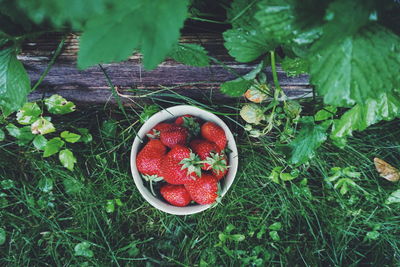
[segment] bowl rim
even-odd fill
[[[162,110],[151,116],[141,127],[137,133],[132,144],[130,156],[131,173],[136,186],[143,198],[155,208],[170,214],[179,215],[188,215],[198,213],[210,208],[213,204],[205,205],[198,205],[182,207],[173,206],[155,197],[144,185],[143,180],[136,167],[136,155],[138,152],[140,146],[146,138],[146,133],[157,124],[168,119],[169,118],[163,118],[170,116],[171,119],[187,114],[199,117],[207,117],[206,121],[212,121],[224,129],[228,142],[227,146],[230,150],[229,157],[229,165],[230,167],[226,176],[221,193],[221,198],[224,196],[232,185],[236,175],[238,167],[238,153],[236,143],[233,134],[223,120],[216,115],[208,111],[195,106],[187,105],[177,105]]]

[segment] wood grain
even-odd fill
[[[203,45],[217,62],[207,67],[196,67],[186,66],[169,59],[159,65],[156,69],[149,71],[144,70],[141,64],[141,55],[135,54],[126,61],[119,63],[103,65],[114,85],[118,86],[122,95],[137,94],[137,90],[156,91],[164,87],[174,88],[174,92],[199,100],[204,100],[211,97],[218,102],[224,102],[234,100],[219,92],[219,87],[222,82],[234,79],[239,76],[247,73],[254,68],[256,64],[239,64],[230,57],[223,45],[223,41],[219,33],[199,33],[197,34],[186,34],[181,38],[181,42],[188,43],[197,43]],[[77,69],[76,62],[78,50],[78,35],[67,35],[67,39],[60,55],[39,88],[29,96],[30,100],[35,100],[56,93],[78,103],[87,103],[98,104],[108,102],[115,103],[114,98],[101,69],[97,66],[82,70]],[[25,66],[33,84],[37,81],[47,66],[62,37],[60,34],[48,34],[32,42],[25,43],[19,58]],[[278,74],[281,85],[289,97],[296,98],[310,96],[311,90],[307,75],[296,77],[287,77],[283,71],[279,70]],[[270,81],[272,81],[271,70],[267,67],[265,71]],[[129,92],[128,89],[136,89],[135,93]],[[125,98],[124,103],[133,103]]]

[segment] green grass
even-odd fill
[[[400,120],[375,126],[351,139],[347,148],[341,151],[329,143],[321,148],[317,156],[310,163],[299,168],[299,177],[282,185],[273,183],[268,177],[275,166],[286,167],[284,158],[276,152],[272,134],[259,141],[251,139],[240,131],[237,114],[224,117],[237,136],[240,159],[240,168],[233,186],[220,205],[197,215],[187,216],[173,216],[158,211],[145,202],[135,187],[130,173],[129,160],[130,147],[139,126],[137,111],[127,108],[125,114],[100,108],[87,109],[58,119],[59,129],[84,126],[90,129],[95,139],[88,145],[73,144],[72,148],[79,161],[73,173],[61,167],[56,157],[44,159],[30,147],[17,147],[10,138],[0,143],[0,180],[14,180],[13,188],[0,190],[0,227],[6,230],[6,243],[0,247],[0,266],[7,266],[182,266],[249,266],[253,265],[310,266],[355,266],[359,265],[392,266],[400,263],[400,221],[399,204],[385,205],[385,199],[399,186],[380,178],[374,169],[372,159],[377,155],[400,168]],[[329,175],[330,167],[342,167],[353,166],[363,175],[355,182],[363,189],[352,189],[344,197],[323,180]],[[84,241],[89,242],[93,257],[78,256],[74,250],[76,245]],[[50,192],[42,192],[39,187],[39,181],[44,178],[52,179],[54,186]],[[106,206],[108,200],[114,201],[114,212],[107,212]],[[270,224],[281,222],[281,229],[269,229]],[[235,108],[225,107],[222,112],[237,113]],[[114,199],[120,199],[123,205],[117,206]],[[105,120],[113,122],[101,128]],[[375,239],[367,238],[375,230]],[[307,179],[308,185],[301,184],[302,179]],[[235,229],[227,230],[227,225],[233,225]]]

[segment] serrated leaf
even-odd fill
[[[74,143],[80,140],[81,136],[82,135],[77,134],[67,131],[63,131],[60,135],[65,141],[70,143]]]
[[[310,65],[311,83],[315,85],[317,90],[320,95],[324,96],[324,103],[336,106],[349,106],[355,103],[362,104],[369,98],[378,99],[381,93],[387,93],[392,90],[400,87],[400,75],[398,75],[398,67],[400,64],[400,37],[383,27],[376,24],[371,24],[370,26],[362,28],[358,33],[348,36],[321,49],[314,53],[310,60]]]
[[[86,128],[77,128],[77,129],[81,135],[80,141],[86,144],[91,142],[93,139],[92,135],[90,134],[88,129]]]
[[[53,180],[50,178],[41,178],[39,181],[38,186],[39,190],[46,193],[50,192],[53,188]]]
[[[37,135],[33,140],[33,144],[36,149],[40,150],[44,150],[47,144],[47,140],[44,136],[40,135]]]
[[[25,10],[31,19],[38,24],[39,24],[46,20],[50,20],[56,27],[60,27],[66,24],[71,24],[79,29],[80,25],[88,19],[88,15],[98,14],[103,12],[112,1],[106,0],[87,0],[83,1],[79,0],[56,0],[58,1],[48,0],[35,1],[25,0],[19,0],[18,3],[21,8]]]
[[[254,83],[251,81],[245,80],[241,79],[243,80],[236,80],[225,82],[222,84],[220,89],[222,93],[223,93],[230,96],[237,97],[242,96],[246,91],[246,90],[250,88],[250,86]]]
[[[25,103],[22,108],[18,111],[16,115],[18,123],[22,124],[23,125],[27,125],[31,124],[38,119],[42,112],[39,106],[35,103],[27,102],[29,103]]]
[[[315,121],[321,121],[326,120],[331,118],[336,114],[337,110],[337,108],[333,106],[327,106],[317,112],[314,116]]]
[[[175,46],[171,52],[168,55],[176,61],[190,66],[196,66],[200,67],[209,66],[210,59],[209,59],[207,51],[201,45],[195,44],[180,44],[176,46]]]
[[[18,110],[27,100],[27,96],[31,90],[30,85],[30,81],[28,76],[21,62],[17,60],[15,48],[7,48],[0,51],[0,111],[2,111],[3,116],[6,117],[13,112]]]
[[[250,62],[256,59],[274,48],[275,44],[270,42],[267,36],[263,31],[256,29],[247,30],[242,28],[232,29],[228,30],[223,33],[224,40],[224,44],[230,55],[235,58],[239,62]]]
[[[37,134],[44,135],[50,133],[55,132],[55,128],[53,124],[49,121],[46,119],[42,117],[35,121],[31,126],[31,131],[33,134]]]
[[[57,153],[65,143],[64,142],[61,138],[57,137],[50,139],[47,143],[44,149],[43,157],[48,157],[52,155]]]
[[[61,96],[57,94],[55,94],[48,98],[44,101],[47,108],[50,113],[55,114],[59,114],[61,115],[73,112],[76,108],[75,104],[72,102],[67,100]]]
[[[90,250],[90,246],[91,246],[89,242],[85,241],[78,244],[74,247],[75,255],[75,256],[79,256],[88,257],[90,258],[94,256],[94,254],[92,250]]]
[[[286,72],[287,76],[292,77],[308,73],[309,67],[309,63],[306,59],[300,58],[293,58],[285,57],[281,63],[281,65],[282,69]]]
[[[0,246],[4,244],[6,240],[6,233],[4,229],[2,228],[0,228]]]
[[[302,164],[313,158],[318,147],[327,139],[327,135],[326,131],[330,124],[315,124],[312,117],[304,117],[301,125],[302,125],[301,129],[295,139],[287,146],[289,149],[289,163],[297,165]]]
[[[344,147],[346,141],[346,137],[352,135],[353,131],[360,131],[364,130],[369,126],[382,120],[386,120],[388,121],[400,116],[400,96],[394,92],[392,93],[386,93],[382,94],[376,99],[369,99],[363,104],[358,104],[343,114],[339,120],[335,120],[330,137],[339,147]]]
[[[5,138],[5,134],[3,130],[1,128],[0,131],[0,141],[3,141]]]
[[[6,130],[7,130],[9,134],[17,139],[16,143],[19,145],[25,145],[32,141],[35,136],[31,132],[31,130],[29,126],[24,126],[26,127],[19,128],[13,124],[12,125],[11,123],[6,126]]]
[[[114,9],[106,16],[98,16],[91,19],[87,23],[83,34],[80,40],[80,48],[78,56],[78,67],[85,68],[100,63],[118,62],[127,59],[137,48],[144,56],[144,68],[151,69],[157,66],[164,58],[178,40],[179,36],[179,32],[186,18],[188,1],[186,0],[174,0],[166,1],[160,0],[148,1],[142,0],[132,3],[119,5],[119,7]]]
[[[69,170],[73,170],[75,163],[77,163],[77,161],[71,150],[67,149],[65,149],[59,152],[59,159],[63,166]]]

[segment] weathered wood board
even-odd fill
[[[210,55],[223,64],[213,64],[207,67],[192,67],[183,65],[168,59],[153,70],[149,71],[144,70],[141,64],[141,59],[139,55],[133,55],[128,61],[112,64],[103,64],[104,68],[110,77],[114,85],[120,87],[120,93],[127,94],[126,90],[132,88],[151,90],[158,90],[162,87],[173,87],[175,92],[199,100],[212,96],[214,101],[223,102],[233,100],[219,92],[219,87],[222,82],[234,79],[239,75],[245,74],[254,68],[255,64],[239,64],[230,57],[224,47],[221,35],[217,33],[199,33],[190,35],[186,34],[182,37],[181,42],[202,44],[208,51]],[[98,65],[85,70],[79,70],[76,65],[78,46],[78,36],[71,34],[67,38],[61,53],[38,89],[30,94],[29,99],[34,100],[56,93],[78,103],[104,103],[109,101],[114,102],[112,92],[102,71]],[[32,42],[25,43],[19,58],[26,68],[33,84],[37,81],[47,66],[62,37],[60,34],[48,34]],[[296,98],[310,96],[312,89],[305,74],[298,77],[287,77],[283,71],[279,70],[278,74],[281,85],[289,97]],[[266,68],[266,73],[272,82],[270,69]],[[124,103],[133,103],[125,99]]]

